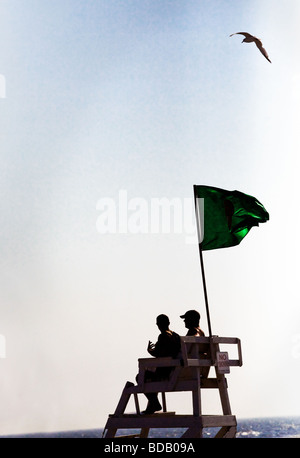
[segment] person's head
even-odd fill
[[[200,314],[198,311],[194,310],[190,310],[185,313],[186,314],[179,316],[184,320],[185,324],[185,327],[188,328],[199,327],[200,318]]]
[[[156,317],[156,323],[158,327],[160,330],[161,331],[167,330],[169,327],[170,322],[168,316],[162,314]]]

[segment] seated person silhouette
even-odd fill
[[[175,332],[170,330],[169,327],[170,322],[168,316],[161,314],[156,318],[156,323],[161,333],[160,334],[156,343],[154,344],[149,341],[147,349],[151,356],[158,357],[171,357],[175,358],[179,352],[181,343],[180,342],[180,336]],[[154,372],[149,370],[145,372],[145,382],[156,381],[160,381],[168,378],[173,368],[171,367],[157,367]],[[145,414],[152,414],[163,409],[158,399],[157,393],[144,393],[148,400],[148,404],[146,410],[141,413]]]
[[[205,335],[203,331],[200,327],[200,313],[195,310],[190,310],[185,313],[186,314],[179,316],[184,320],[185,326],[188,330],[186,336],[204,337]],[[206,359],[210,357],[210,350],[208,345],[204,343],[198,346],[199,353],[198,354],[200,359]],[[209,367],[201,367],[201,373],[202,377],[207,377],[209,372]]]
[[[185,313],[186,314],[179,316],[184,320],[185,326],[188,329],[187,336],[197,336],[201,337],[205,335],[203,331],[201,330],[200,325],[200,314],[198,311],[194,310],[190,310]]]

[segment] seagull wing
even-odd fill
[[[257,47],[267,60],[271,63],[271,60],[270,60],[267,52],[263,46],[261,41],[258,38],[257,40],[256,38],[255,43]]]
[[[240,34],[245,36],[245,38],[254,38],[252,39],[256,38],[252,35],[246,32],[236,32],[238,33],[234,33],[230,35],[230,37],[237,34]]]

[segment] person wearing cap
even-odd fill
[[[180,348],[180,336],[175,332],[170,330],[169,327],[170,322],[168,316],[161,314],[156,318],[156,323],[160,331],[157,342],[155,344],[149,341],[147,350],[150,355],[156,357],[166,357],[170,356],[175,358],[179,352]],[[157,367],[155,372],[149,371],[145,371],[145,381],[158,381],[169,378],[168,377],[173,368],[171,367]],[[146,410],[141,413],[145,414],[151,414],[162,409],[162,407],[158,399],[157,393],[144,393],[148,400],[148,404]]]
[[[204,337],[205,335],[203,331],[200,327],[200,313],[195,310],[188,310],[185,314],[180,316],[185,322],[185,326],[188,330],[186,336]],[[210,356],[210,351],[208,346],[205,343],[198,346],[199,354],[200,359],[205,359]],[[207,378],[210,368],[208,367],[201,367],[201,376]]]
[[[186,314],[179,316],[184,320],[185,326],[188,329],[187,336],[203,336],[205,335],[201,328],[200,327],[200,314],[198,311],[194,310],[190,310],[185,313]]]

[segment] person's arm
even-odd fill
[[[152,356],[155,356],[155,344],[154,344],[150,341],[149,340],[147,349],[148,353]]]
[[[154,345],[153,343],[149,341],[148,347],[148,351],[152,356],[157,357],[165,356],[165,352],[166,346],[168,342],[166,342],[165,337],[164,335],[160,334],[156,343]]]

